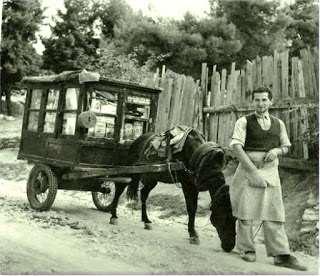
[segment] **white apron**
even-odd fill
[[[257,167],[261,176],[268,182],[268,186],[264,188],[250,186],[246,171],[240,163],[231,182],[230,189],[230,197],[233,211],[233,215],[239,219],[246,220],[274,221],[285,222],[285,212],[282,197],[282,193],[278,169],[279,162],[278,158],[271,162],[264,162],[263,159],[266,153],[264,152],[246,152],[249,157]]]

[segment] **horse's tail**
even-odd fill
[[[129,156],[128,161],[129,165],[132,165],[142,160],[143,153],[151,139],[152,136],[154,136],[154,133],[146,133],[137,138],[131,145],[129,149]],[[131,175],[132,180],[129,185],[127,189],[127,199],[136,200],[138,199],[138,191],[141,174],[135,174]]]

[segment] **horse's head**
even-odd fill
[[[223,185],[217,190],[212,199],[211,209],[212,213],[211,212],[210,220],[212,224],[216,229],[218,233],[219,237],[221,241],[221,246],[224,251],[229,252],[233,249],[235,245],[236,229],[235,222],[236,224],[236,218],[232,215],[232,211],[229,193],[229,186]]]
[[[211,209],[212,213],[210,217],[211,222],[217,231],[221,242],[221,246],[225,251],[229,252],[235,247],[235,235],[236,237],[235,224],[236,220],[232,213],[232,211],[229,193],[229,186],[225,185],[225,178],[223,172],[222,172],[225,166],[225,153],[216,143],[209,142],[201,145],[197,150],[198,154],[195,158],[194,164],[196,164],[195,169],[195,185],[199,191],[204,191],[209,190],[212,200]]]

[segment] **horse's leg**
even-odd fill
[[[117,224],[117,218],[118,220],[117,213],[117,208],[119,200],[120,197],[124,190],[128,184],[126,183],[118,183],[116,184],[115,185],[115,193],[114,197],[112,201],[108,207],[110,208],[111,213],[110,224]]]
[[[147,213],[147,209],[146,202],[150,192],[157,184],[157,180],[143,179],[143,181],[142,181],[144,186],[143,187],[141,190],[141,205],[142,203],[141,209],[142,221],[144,222],[145,228],[145,229],[150,230],[151,230],[151,223],[152,223],[149,219]]]
[[[189,242],[192,244],[199,244],[200,242],[198,235],[195,229],[195,217],[197,209],[198,195],[198,191],[197,191],[195,186],[191,183],[185,182],[181,182],[184,195],[188,214],[188,222]]]

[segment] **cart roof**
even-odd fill
[[[86,71],[87,70],[81,70],[83,71],[77,70],[79,71],[65,71],[59,74],[48,75],[42,76],[35,76],[25,77],[22,79],[22,83],[27,85],[41,83],[47,84],[49,83],[56,84],[69,81],[75,82],[80,84],[85,83],[92,82],[96,82],[114,85],[119,86],[131,87],[154,92],[161,92],[161,88],[157,88],[149,86],[143,85],[133,82],[126,81],[122,81],[101,76],[99,73]]]

